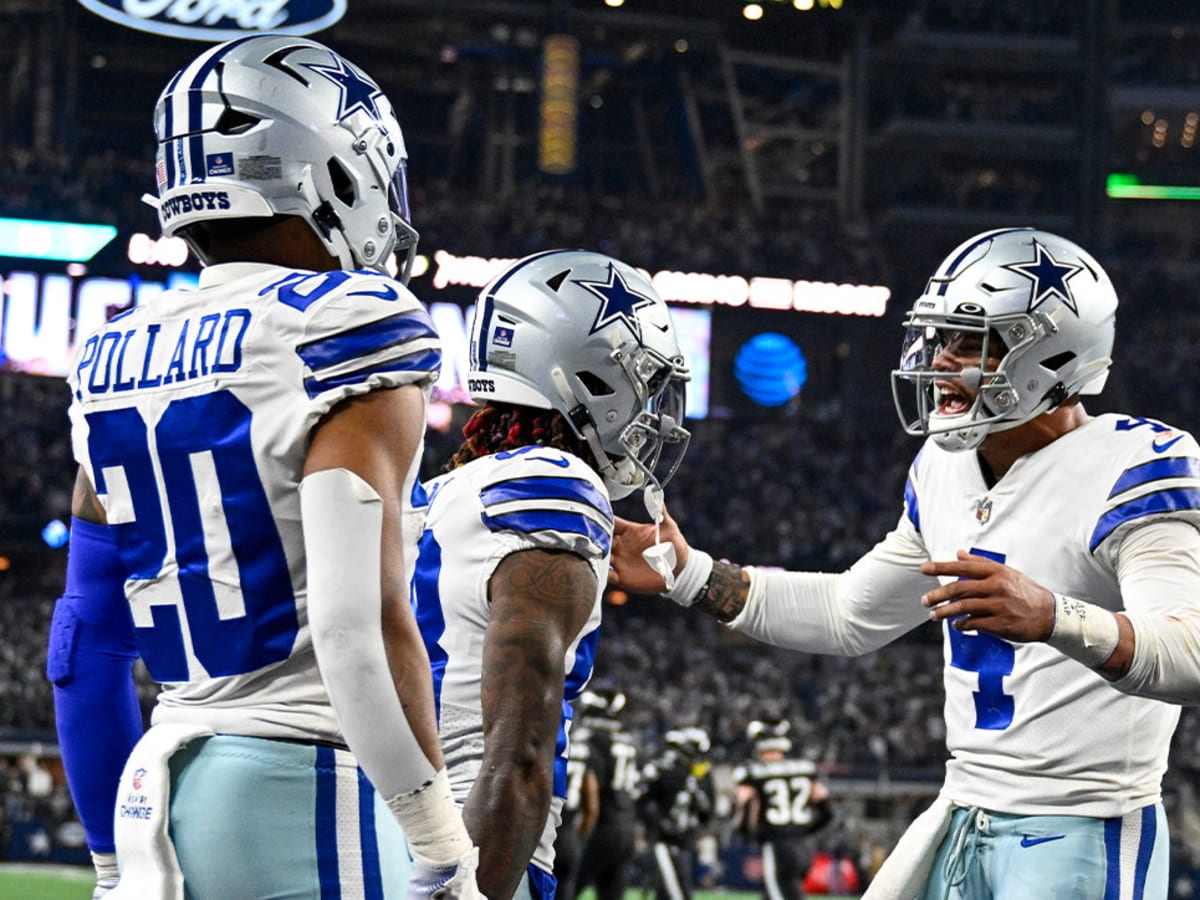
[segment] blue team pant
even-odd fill
[[[236,898],[379,900],[404,897],[410,863],[402,830],[348,752],[326,747],[220,734],[190,743],[171,757],[170,831],[182,871],[188,900],[230,900]]]
[[[1056,815],[1022,816],[959,808],[954,811],[948,832],[938,853],[924,900],[1108,900],[1165,900],[1168,889],[1169,838],[1164,809],[1160,803],[1112,819]]]

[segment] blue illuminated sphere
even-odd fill
[[[60,519],[54,519],[45,525],[41,532],[41,536],[45,544],[52,548],[59,548],[63,546],[67,543],[69,536],[69,531],[66,525]]]
[[[807,365],[805,357],[799,346],[787,336],[775,333],[763,333],[753,337],[739,349],[734,361],[734,374],[743,392],[756,404],[768,407],[782,406],[796,396],[807,380]]]

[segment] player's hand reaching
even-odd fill
[[[453,866],[432,866],[413,859],[407,890],[407,900],[488,900],[479,890],[476,880],[476,872],[479,860],[479,849],[474,847]]]
[[[925,594],[920,601],[929,609],[932,621],[951,620],[951,626],[960,631],[979,631],[1016,642],[1045,641],[1054,628],[1055,603],[1053,594],[1017,570],[996,561],[960,550],[955,561],[929,561],[921,566],[922,574],[958,578]]]
[[[609,577],[609,584],[630,592],[644,594],[662,593],[666,589],[663,579],[647,562],[642,553],[656,543],[656,527],[654,523],[642,523],[616,517],[615,521]],[[686,562],[690,549],[676,522],[664,507],[658,540],[671,543],[675,549],[676,555],[675,574],[679,573]]]

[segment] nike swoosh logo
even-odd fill
[[[1032,837],[1028,835],[1023,835],[1020,844],[1021,847],[1030,847],[1049,842],[1060,840],[1066,837],[1066,835],[1051,836],[1045,837]]]
[[[398,299],[399,295],[395,288],[389,285],[385,285],[379,290],[360,290],[347,292],[349,296],[367,296],[376,297],[389,302]]]
[[[1165,442],[1160,444],[1159,439],[1152,440],[1152,447],[1154,451],[1160,453],[1164,452],[1174,445],[1174,444],[1183,439],[1184,435],[1178,435],[1173,438]]]
[[[530,456],[529,459],[548,463],[564,468],[569,467],[570,463],[566,458],[549,458],[538,456]]]

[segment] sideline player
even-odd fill
[[[614,500],[643,490],[649,508],[661,508],[661,488],[680,461],[689,436],[682,424],[687,373],[666,305],[639,271],[610,257],[586,251],[557,250],[531,255],[507,268],[481,291],[472,326],[469,389],[481,406],[464,427],[465,442],[442,475],[423,484],[427,504],[414,585],[417,615],[432,663],[441,737],[452,786],[470,832],[480,842],[479,886],[491,900],[520,896],[546,900],[553,894],[553,845],[565,793],[571,706],[591,675],[608,567]]]
[[[639,785],[638,749],[633,737],[624,727],[623,718],[627,700],[625,693],[613,688],[598,686],[585,692],[581,699],[581,723],[588,727],[591,758],[596,769],[600,795],[598,819],[583,849],[577,882],[578,891],[593,886],[597,900],[622,900],[629,880],[631,867],[636,854],[637,817],[636,798]]]
[[[698,833],[712,818],[715,804],[715,796],[709,759],[710,739],[706,730],[698,726],[670,729],[664,736],[665,750],[647,765],[641,774],[642,787],[638,801],[654,861],[654,897],[658,900],[691,900]]]
[[[870,887],[870,897],[1005,898],[1063,895],[1085,898],[1166,895],[1169,845],[1160,786],[1179,709],[1130,694],[1178,700],[1199,697],[1196,646],[1200,564],[1200,449],[1191,435],[1153,420],[1112,414],[1089,416],[1081,399],[1102,390],[1111,362],[1117,294],[1094,257],[1067,239],[1035,229],[1009,228],[979,234],[957,247],[939,266],[907,316],[908,333],[892,385],[905,430],[928,438],[910,470],[897,529],[843,574],[772,572],[723,563],[690,548],[669,519],[665,529],[681,561],[671,595],[764,642],[810,652],[861,655],[889,642],[930,618],[946,621],[945,708],[950,759],[939,801],[912,825]],[[641,562],[637,550],[659,537],[645,526],[617,522],[613,561],[627,590],[662,591],[664,582]]]
[[[350,61],[311,39],[273,35],[239,38],[206,50],[170,80],[156,106],[158,210],[165,235],[181,235],[204,265],[198,290],[174,290],[114,319],[82,342],[70,376],[73,448],[80,463],[66,592],[55,611],[49,660],[67,774],[88,828],[101,851],[123,753],[136,731],[131,688],[91,684],[100,629],[131,631],[152,678],[163,684],[150,729],[134,749],[118,792],[116,838],[122,880],[112,896],[188,897],[381,896],[474,895],[475,850],[453,803],[436,735],[428,663],[406,590],[416,538],[405,507],[416,478],[428,394],[440,364],[440,345],[428,315],[404,285],[386,274],[398,251],[406,274],[418,238],[408,219],[403,136],[391,105],[376,83]],[[416,862],[408,875],[405,836]]]
[[[813,860],[805,838],[825,827],[832,819],[828,790],[816,776],[816,768],[811,760],[787,756],[792,748],[789,723],[785,718],[770,722],[754,720],[747,726],[747,738],[752,742],[753,758],[734,771],[737,788],[734,810],[734,826],[760,845],[763,865],[763,895],[766,900],[800,900],[805,894],[800,884]]]

